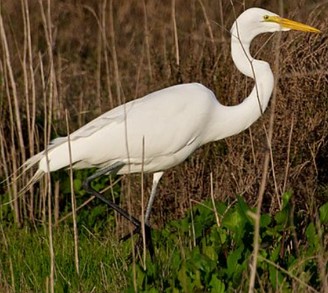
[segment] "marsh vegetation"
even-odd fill
[[[260,221],[258,265],[255,286],[257,292],[327,292],[328,161],[328,72],[327,3],[323,1],[228,1],[208,0],[136,1],[90,0],[50,1],[23,0],[0,2],[0,179],[4,180],[0,187],[0,292],[231,292],[248,290],[253,249],[254,219],[261,182],[265,181]],[[81,181],[94,170],[83,170],[72,173],[61,169],[20,196],[16,196],[29,180],[31,172],[17,179],[17,170],[26,159],[44,148],[51,139],[75,130],[100,114],[118,105],[169,85],[197,81],[212,89],[224,105],[239,104],[254,84],[236,70],[230,56],[230,26],[242,10],[254,6],[262,7],[321,29],[323,34],[308,34],[297,32],[259,36],[252,45],[253,56],[270,62],[277,80],[273,101],[264,115],[251,128],[236,136],[202,147],[183,164],[165,173],[159,188],[151,220],[156,258],[153,262],[148,254],[134,255],[133,250],[134,241],[119,242],[120,237],[131,230],[128,223],[99,202],[84,193]],[[147,174],[110,178],[101,178],[93,185],[99,190],[107,189],[104,193],[139,218],[150,189],[151,177]],[[269,154],[268,170],[264,172],[265,157]],[[272,133],[271,146],[266,142],[270,128]]]

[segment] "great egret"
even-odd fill
[[[250,44],[254,37],[264,32],[286,31],[290,29],[318,33],[316,28],[280,17],[272,12],[258,8],[252,8],[243,12],[235,21],[231,30],[231,54],[236,67],[245,75],[255,80],[255,85],[249,96],[239,105],[231,106],[225,106],[219,103],[211,90],[198,83],[182,84],[169,87],[152,93],[140,98],[117,107],[105,113],[74,132],[68,137],[54,139],[46,149],[27,160],[23,166],[27,170],[38,163],[38,169],[28,184],[27,188],[47,173],[72,165],[76,169],[95,167],[100,168],[95,174],[85,180],[84,186],[87,191],[94,194],[112,207],[133,223],[139,229],[141,225],[140,221],[133,217],[116,205],[91,188],[90,183],[94,178],[108,173],[126,174],[144,171],[153,173],[153,183],[151,193],[144,220],[148,224],[157,186],[164,171],[181,163],[198,148],[204,144],[231,136],[244,130],[257,120],[266,109],[273,89],[274,79],[269,63],[254,59],[249,52]]]

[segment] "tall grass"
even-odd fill
[[[236,136],[203,147],[183,164],[166,173],[161,182],[152,217],[153,227],[162,227],[168,220],[181,218],[192,204],[209,198],[233,203],[237,194],[242,195],[250,205],[257,205],[258,193],[263,195],[262,211],[273,215],[282,208],[281,195],[292,190],[294,208],[305,217],[297,226],[304,230],[310,220],[318,217],[318,207],[327,201],[328,187],[327,165],[328,159],[328,77],[327,4],[323,1],[289,1],[285,3],[278,1],[235,1],[193,0],[187,3],[181,0],[164,1],[49,1],[17,1],[2,1],[0,9],[0,136],[1,147],[0,178],[8,178],[0,188],[2,230],[14,222],[20,227],[42,224],[48,225],[49,255],[56,254],[56,226],[74,206],[74,197],[69,203],[67,196],[73,188],[77,191],[77,213],[87,199],[80,187],[80,182],[88,173],[75,174],[73,182],[65,172],[60,172],[32,187],[23,196],[16,196],[26,183],[31,174],[17,178],[19,166],[29,157],[43,149],[52,138],[71,132],[102,113],[118,105],[169,85],[194,81],[200,82],[212,89],[223,104],[231,105],[239,103],[248,94],[253,82],[240,74],[232,63],[229,46],[229,30],[236,14],[251,6],[260,6],[322,29],[324,34],[316,35],[291,32],[272,37],[267,34],[255,40],[252,49],[253,55],[275,64],[276,81],[274,102],[261,119],[248,130]],[[119,190],[112,189],[111,194],[115,200],[122,194],[120,201],[136,215],[141,213],[140,181],[144,182],[146,197],[151,183],[149,175],[123,177]],[[83,264],[79,263],[77,234],[75,229],[75,270],[83,275]],[[121,218],[115,216],[116,237],[128,230]],[[53,290],[56,266],[52,263],[53,272],[47,286]],[[271,129],[271,148],[268,154],[266,129]],[[325,232],[323,231],[323,252],[327,247]],[[261,177],[267,181],[261,190]],[[325,276],[325,265],[322,263],[322,275]],[[51,249],[53,231],[55,246]],[[101,188],[107,179],[101,179]],[[262,169],[266,160],[267,169]],[[11,259],[9,269],[13,271]]]

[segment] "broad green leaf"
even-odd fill
[[[244,220],[238,211],[235,210],[235,211],[228,213],[223,219],[222,224],[230,230],[237,232],[244,226]]]
[[[320,218],[321,223],[324,224],[328,223],[328,202],[327,202],[319,208]]]
[[[221,217],[225,212],[226,212],[227,208],[226,204],[225,204],[221,202],[217,202],[219,203],[215,203],[216,210]]]
[[[229,277],[232,277],[237,269],[238,266],[240,266],[239,262],[238,262],[244,249],[244,245],[242,243],[238,248],[229,254],[227,260],[227,268]]]
[[[216,261],[218,256],[214,246],[205,246],[203,250],[204,254],[210,259],[214,261],[215,259]]]
[[[274,216],[276,217],[274,217],[278,225],[279,224],[286,224],[288,220],[289,215],[289,211],[285,209],[284,209],[280,211]]]
[[[289,204],[289,202],[292,196],[292,193],[288,191],[289,192],[285,192],[282,196],[282,209],[285,209]]]
[[[260,223],[261,228],[266,228],[271,222],[271,216],[267,214],[263,214],[262,216],[261,214]]]
[[[181,287],[183,288],[183,292],[192,292],[192,285],[190,281],[191,281],[187,274],[187,272],[186,263],[183,263],[179,271],[178,272],[178,279],[180,282]]]
[[[140,287],[141,288],[143,284],[145,277],[145,272],[139,267],[141,266],[136,266],[137,283],[138,287]]]
[[[199,289],[203,289],[203,287],[201,281],[201,277],[200,270],[196,270],[194,276],[193,275],[194,280],[192,284],[192,287],[195,288]]]
[[[245,222],[249,222],[253,224],[254,222],[252,218],[248,215],[249,211],[251,211],[250,207],[249,207],[245,201],[241,196],[237,196],[238,203],[237,208],[237,209]]]
[[[212,288],[210,292],[215,293],[224,293],[225,291],[225,287],[224,283],[220,280],[218,279],[216,275],[213,275],[209,284],[211,288]]]
[[[270,281],[274,289],[275,288],[279,288],[281,284],[284,280],[284,276],[283,275],[278,269],[271,265],[269,267],[269,275]]]
[[[81,179],[74,179],[73,182],[74,190],[75,192],[79,192],[80,191],[82,187],[82,183]]]
[[[316,251],[319,245],[319,239],[317,234],[316,231],[315,227],[313,223],[310,223],[307,228],[305,233],[309,243],[312,248],[310,251],[307,252],[311,253],[315,251]]]
[[[272,251],[270,256],[270,260],[274,262],[278,260],[279,258],[279,257],[281,246],[280,242]]]

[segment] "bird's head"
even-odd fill
[[[251,8],[244,11],[237,19],[233,25],[231,31],[232,34],[237,37],[238,36],[242,38],[247,37],[251,39],[255,37],[256,35],[267,32],[285,31],[292,30],[297,30],[306,32],[310,32],[319,33],[320,30],[305,24],[285,18],[283,18],[276,14],[264,9],[258,8]]]

